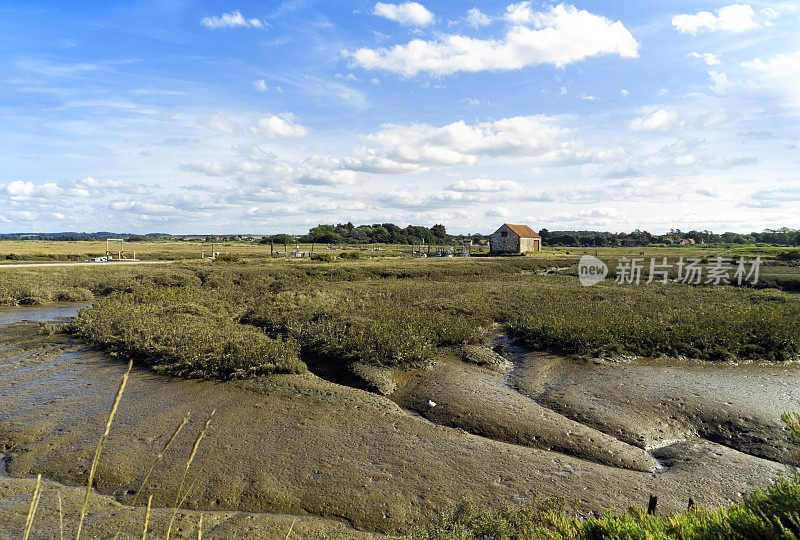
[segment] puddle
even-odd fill
[[[32,306],[0,308],[0,326],[3,326],[24,321],[52,321],[63,318],[67,318],[75,316],[79,310],[90,306],[92,302],[81,302],[77,303],[60,303],[48,304],[40,306]]]

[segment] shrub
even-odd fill
[[[356,260],[361,258],[361,253],[358,251],[352,251],[350,252],[343,252],[338,255],[339,258],[347,260]]]
[[[215,262],[240,262],[240,257],[236,254],[231,254],[223,254],[217,255],[214,259]]]
[[[332,262],[333,258],[330,254],[326,253],[311,253],[310,258],[312,260],[314,260],[324,262]]]
[[[785,251],[778,254],[776,256],[777,259],[783,261],[800,261],[800,250],[794,250],[790,251]]]

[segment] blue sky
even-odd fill
[[[321,222],[445,224],[451,232],[491,232],[501,222],[525,222],[535,228],[667,231],[671,228],[746,231],[800,224],[800,39],[800,6],[793,2],[500,2],[288,2],[197,2],[191,1],[0,3],[0,231],[112,230],[138,232],[206,233],[303,231]]]

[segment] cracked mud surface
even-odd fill
[[[350,526],[366,531],[401,532],[429,518],[468,492],[477,502],[496,503],[530,497],[564,496],[581,514],[608,508],[622,512],[630,503],[645,504],[650,493],[659,496],[659,512],[682,510],[689,496],[706,507],[738,502],[743,492],[767,485],[773,477],[786,472],[791,453],[777,411],[797,407],[800,376],[797,366],[720,366],[647,363],[595,364],[510,349],[506,355],[516,366],[509,376],[442,356],[433,368],[402,376],[391,399],[323,380],[313,374],[276,376],[243,384],[177,380],[134,368],[101,459],[96,481],[100,506],[129,503],[159,447],[188,410],[194,417],[158,468],[142,496],[153,495],[153,506],[170,506],[190,448],[203,420],[215,408],[217,412],[186,481],[195,484],[187,500],[187,532],[197,509],[210,511],[229,527],[217,537],[234,536],[255,521],[279,531],[296,516],[303,516],[303,535]],[[28,482],[35,473],[70,487],[83,483],[123,370],[123,363],[62,336],[37,336],[34,325],[18,324],[0,330],[0,452],[6,453],[7,482]],[[29,488],[0,488],[0,516],[15,515],[10,500]],[[53,507],[43,502],[42,531],[52,526]],[[0,322],[38,317],[30,308],[19,315],[0,314]],[[52,319],[58,310],[51,308],[42,318]]]

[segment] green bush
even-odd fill
[[[329,254],[325,253],[311,253],[310,258],[312,260],[320,261],[325,262],[331,262],[333,261],[333,257]]]
[[[215,262],[240,262],[240,257],[236,254],[219,254],[214,259]]]
[[[352,251],[350,252],[343,252],[338,255],[339,258],[347,260],[356,260],[361,258],[361,253],[358,251]]]

